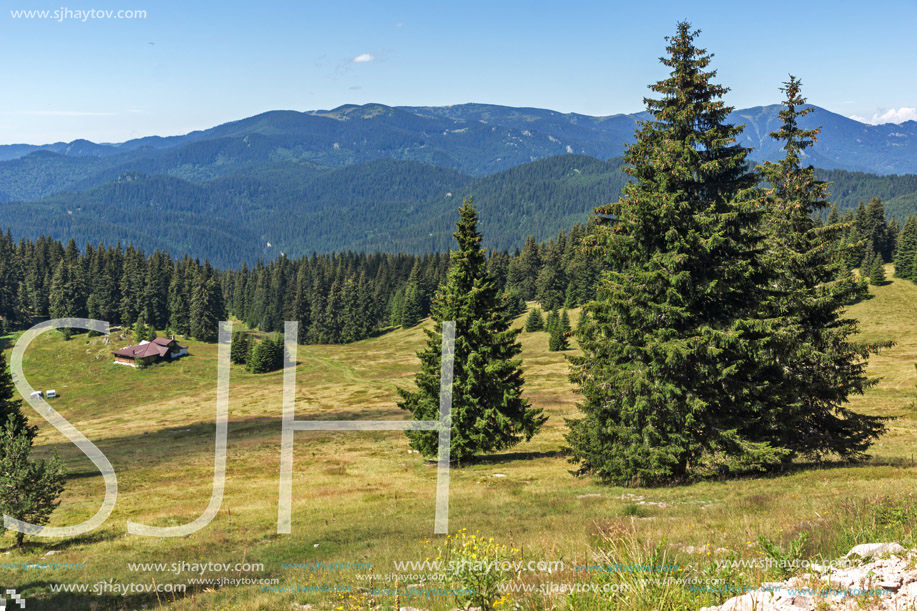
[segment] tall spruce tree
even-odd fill
[[[217,341],[219,321],[224,318],[224,307],[221,287],[218,280],[214,275],[209,265],[205,265],[194,277],[190,307],[190,331],[193,337],[201,341],[212,342]]]
[[[814,144],[819,129],[803,130],[797,121],[814,110],[800,94],[801,82],[792,76],[782,89],[787,96],[780,114],[782,126],[770,136],[782,142],[786,157],[779,162],[766,162],[759,170],[771,187],[766,221],[770,296],[766,310],[779,324],[762,359],[769,360],[777,375],[768,394],[768,418],[754,423],[745,432],[752,438],[769,441],[794,453],[816,458],[834,454],[849,458],[859,457],[883,429],[882,418],[861,415],[844,407],[850,395],[862,392],[875,382],[865,376],[866,358],[876,347],[849,341],[858,326],[855,320],[843,317],[844,307],[862,295],[862,286],[848,274],[839,274],[839,265],[845,254],[832,249],[846,228],[842,223],[821,226],[814,217],[826,207],[827,184],[816,179],[813,166],[802,167],[803,152]],[[882,255],[874,254],[875,265],[882,266]]]
[[[398,389],[402,399],[398,406],[408,411],[418,420],[436,420],[439,410],[442,321],[453,320],[456,326],[452,412],[451,459],[456,462],[464,461],[480,453],[505,449],[537,433],[546,419],[540,408],[533,408],[522,395],[523,379],[518,358],[522,348],[517,339],[521,329],[510,329],[511,320],[497,287],[487,271],[485,254],[477,228],[477,212],[469,199],[459,208],[460,216],[454,236],[459,247],[451,253],[452,264],[446,280],[434,297],[431,312],[435,325],[434,330],[426,330],[428,341],[426,348],[418,354],[421,360],[421,370],[416,376],[417,391]],[[437,456],[439,434],[434,431],[406,431],[412,447],[428,457]]]
[[[743,437],[738,431],[757,409],[761,383],[754,358],[761,337],[759,313],[761,275],[755,252],[761,240],[755,231],[763,210],[750,194],[757,178],[746,169],[748,150],[734,142],[742,129],[726,122],[730,109],[720,99],[729,90],[712,82],[716,72],[707,70],[712,56],[695,46],[696,31],[683,21],[668,40],[667,55],[660,60],[671,69],[670,77],[650,87],[661,97],[645,100],[651,119],[640,124],[635,141],[626,151],[627,172],[636,179],[624,187],[620,201],[597,209],[596,230],[590,247],[605,257],[610,271],[603,272],[596,299],[585,307],[590,320],[577,336],[584,355],[572,358],[571,380],[578,386],[582,418],[569,421],[568,451],[580,474],[594,474],[606,482],[651,484],[683,479],[711,466],[713,459],[766,464],[778,460],[781,452]]]
[[[909,214],[899,235],[898,244],[894,255],[895,277],[903,278],[913,280],[917,277],[917,269],[915,269],[915,257],[917,257],[917,217]]]
[[[420,265],[418,261],[413,267],[410,273],[407,284],[405,288],[404,300],[401,306],[401,312],[400,325],[404,328],[409,328],[418,324],[425,314],[424,309],[424,288],[422,283]]]

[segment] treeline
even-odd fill
[[[877,256],[883,262],[892,262],[900,232],[900,226],[897,219],[886,220],[886,210],[880,197],[872,197],[865,205],[861,200],[855,210],[848,210],[841,216],[836,204],[832,207],[827,219],[827,225],[831,226],[840,223],[848,228],[839,237],[841,256],[841,262],[846,270],[864,267]]]
[[[390,326],[413,326],[428,314],[435,289],[444,281],[449,265],[449,254],[418,255],[344,252],[291,259],[283,257],[234,270],[217,270],[209,262],[185,257],[176,260],[158,249],[149,255],[134,246],[87,246],[82,252],[72,239],[67,245],[47,237],[15,242],[10,232],[0,236],[0,315],[4,329],[21,328],[45,318],[87,317],[126,327],[141,323],[151,328],[207,341],[216,341],[218,321],[231,316],[242,320],[250,329],[281,333],[284,321],[298,321],[301,343],[345,343],[362,339]],[[531,237],[519,253],[492,252],[486,264],[513,313],[523,311],[526,300],[537,299],[548,308],[577,306],[591,299],[600,263],[587,257],[579,245],[588,228],[579,225],[540,245]]]

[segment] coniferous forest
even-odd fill
[[[0,316],[6,329],[18,329],[45,318],[88,317],[127,327],[140,322],[154,329],[215,342],[218,321],[232,315],[250,328],[270,333],[282,331],[284,321],[299,321],[301,343],[345,343],[362,339],[389,327],[414,326],[429,314],[431,299],[449,270],[448,254],[419,255],[345,252],[290,259],[285,257],[228,270],[216,269],[208,263],[186,257],[177,260],[160,251],[147,253],[130,245],[90,245],[80,250],[72,240],[66,245],[49,238],[15,241],[9,232],[0,236]],[[588,257],[578,245],[588,230],[579,224],[540,244],[530,237],[520,251],[490,253],[486,266],[513,312],[521,312],[527,300],[537,299],[549,307],[582,305],[589,299],[602,263]]]

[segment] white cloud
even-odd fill
[[[371,54],[367,53],[363,53],[353,58],[352,62],[359,63],[363,63],[372,61],[376,58]]]
[[[873,115],[877,123],[893,123],[898,124],[912,120],[917,120],[917,108],[902,107],[898,109],[891,109],[880,115]]]
[[[917,121],[917,108],[903,107],[897,109],[890,109],[881,113],[877,112],[870,118],[866,118],[855,115],[850,115],[850,118],[857,121],[874,125],[891,123],[898,124],[908,121]]]

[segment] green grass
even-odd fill
[[[135,609],[161,606],[176,609],[290,609],[293,602],[324,608],[364,608],[327,594],[262,592],[260,585],[196,587],[181,595],[53,594],[50,583],[183,583],[194,575],[129,571],[127,562],[263,562],[264,572],[208,574],[204,577],[277,579],[282,586],[363,586],[352,571],[283,570],[281,562],[371,562],[377,580],[394,571],[394,561],[425,560],[442,541],[433,535],[436,469],[409,449],[401,432],[296,432],[295,443],[292,535],[276,534],[280,447],[282,373],[254,375],[232,366],[226,490],[220,514],[205,529],[185,538],[157,539],[126,534],[126,521],[163,526],[191,522],[207,507],[212,480],[217,346],[188,340],[191,357],[141,370],[111,365],[110,352],[130,342],[127,338],[105,346],[100,339],[77,334],[69,343],[54,333],[41,337],[26,354],[25,372],[35,389],[55,388],[61,395],[53,405],[108,456],[118,474],[119,494],[116,508],[104,526],[83,537],[64,540],[30,539],[24,552],[15,550],[11,534],[3,538],[0,563],[36,561],[85,564],[83,570],[0,570],[1,583],[26,595],[29,609]],[[913,456],[917,411],[911,410],[917,379],[917,285],[898,280],[871,289],[875,297],[851,307],[865,339],[893,339],[896,345],[870,360],[869,372],[882,381],[851,404],[858,411],[895,417],[865,464],[802,468],[780,476],[707,481],[681,487],[625,489],[573,477],[563,455],[565,419],[577,414],[564,353],[547,352],[547,333],[522,333],[527,397],[551,417],[540,435],[508,451],[451,472],[450,531],[465,528],[519,550],[525,560],[564,560],[568,569],[561,573],[525,573],[521,580],[533,584],[561,584],[622,577],[579,575],[568,567],[605,557],[619,562],[664,557],[698,578],[755,584],[771,577],[762,569],[721,576],[711,562],[718,557],[759,558],[759,535],[785,548],[806,530],[805,557],[838,557],[852,545],[878,537],[912,542],[915,513],[910,503],[917,479]],[[396,407],[397,386],[410,386],[425,336],[421,326],[344,346],[301,346],[297,360],[297,419],[405,419],[407,414]],[[94,515],[105,491],[101,476],[80,451],[32,412],[40,428],[36,452],[58,451],[66,461],[71,480],[50,525],[72,525]],[[629,596],[516,596],[523,609],[691,609],[723,599],[715,595],[700,596],[670,585],[641,587]],[[402,598],[398,603],[425,609],[452,609],[454,599]],[[380,597],[382,605],[395,605],[394,597]]]

